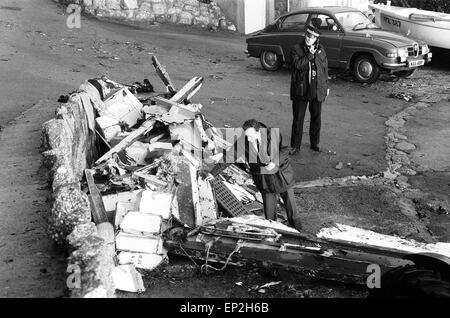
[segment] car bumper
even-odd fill
[[[430,52],[419,59],[408,59],[404,62],[394,62],[382,63],[382,67],[389,69],[411,69],[422,66],[430,62],[432,58],[432,53]],[[420,62],[423,61],[423,63],[417,64],[417,62]]]

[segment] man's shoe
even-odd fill
[[[311,145],[310,148],[315,151],[318,152],[320,151],[320,147],[317,145]]]
[[[300,148],[294,147],[289,150],[289,155],[295,155],[299,153],[300,152]]]

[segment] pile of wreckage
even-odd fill
[[[202,270],[207,271],[224,269],[228,265],[278,266],[305,274],[342,281],[365,282],[367,265],[375,262],[386,269],[407,263],[402,257],[405,253],[404,249],[391,249],[368,246],[366,242],[352,242],[327,238],[327,232],[322,237],[311,237],[281,223],[267,220],[263,216],[262,199],[249,174],[233,163],[212,181],[205,181],[201,172],[219,160],[223,150],[231,146],[217,129],[201,114],[202,105],[189,102],[200,88],[204,79],[196,76],[178,91],[157,59],[153,56],[153,65],[168,91],[156,94],[149,82],[121,85],[106,78],[91,80],[84,83],[82,89],[92,96],[101,96],[91,103],[97,116],[88,120],[98,135],[103,153],[91,168],[84,171],[91,204],[92,216],[95,223],[111,222],[115,227],[116,267],[113,272],[113,279],[117,289],[132,292],[144,291],[141,274],[135,269],[152,270],[168,262],[168,252],[203,261]],[[394,247],[399,244],[392,237],[388,237]]]

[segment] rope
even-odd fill
[[[210,249],[214,242],[213,240],[205,245],[206,249],[206,258],[205,262],[206,263],[201,266],[201,272],[208,273],[210,268],[216,271],[220,271],[224,270],[227,266],[233,255],[239,251],[242,245],[242,240],[239,240],[236,245],[235,249],[229,254],[224,265],[220,268],[217,268],[213,266],[208,264],[209,254]],[[220,238],[219,236],[215,241],[219,240]]]
[[[180,248],[187,257],[198,267],[200,267],[196,262],[184,249],[181,244],[180,242],[179,246]]]

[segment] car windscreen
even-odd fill
[[[370,21],[362,12],[356,11],[351,11],[347,12],[343,12],[337,13],[335,15],[338,20],[343,27],[345,29],[350,30],[371,29],[378,28],[375,24]]]

